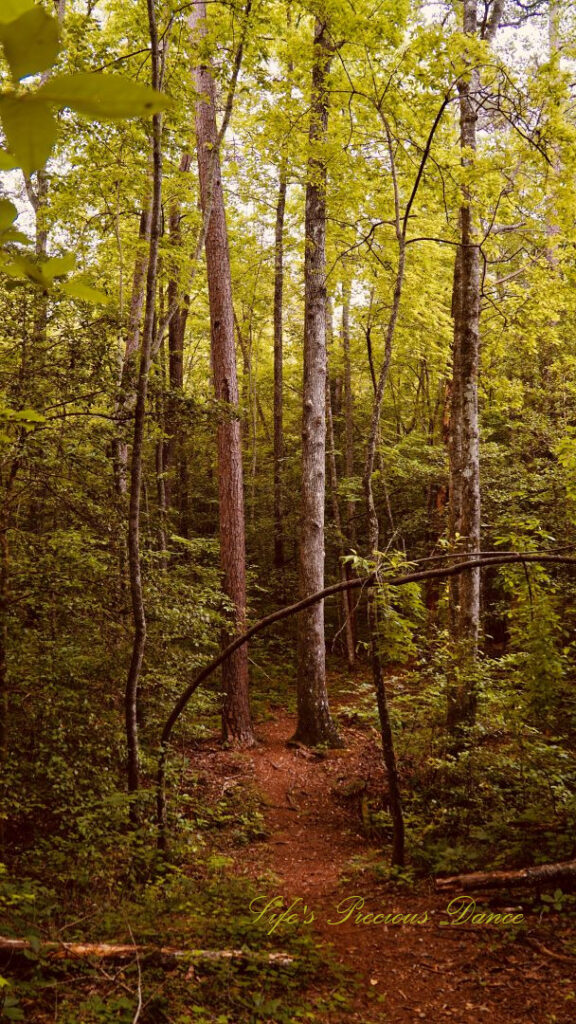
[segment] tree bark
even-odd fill
[[[128,487],[128,457],[127,422],[134,409],[136,385],[136,364],[140,341],[142,314],[146,292],[146,281],[148,266],[150,242],[151,214],[150,202],[146,203],[140,215],[138,245],[132,280],[132,287],[124,353],[121,357],[119,388],[114,414],[118,422],[117,435],[113,442],[113,455],[115,492],[120,496],[126,495]]]
[[[325,397],[326,377],[326,290],[325,271],[327,166],[322,148],[326,141],[329,109],[328,76],[332,54],[327,25],[317,18],[315,24],[309,138],[310,148],[305,215],[305,300],[301,520],[299,552],[299,590],[302,598],[322,588],[324,581],[324,548],[326,421]],[[324,605],[320,602],[301,615],[298,633],[297,701],[298,719],[294,739],[307,745],[325,743],[340,746],[341,742],[330,714],[326,684],[324,625]]]
[[[180,529],[184,532],[183,513],[186,503],[184,492],[187,488],[187,469],[182,447],[180,411],[184,378],[184,341],[189,308],[189,296],[181,294],[181,275],[176,266],[182,243],[180,202],[176,197],[171,206],[168,221],[169,236],[175,264],[168,283],[168,310],[173,310],[168,326],[168,395],[165,412],[166,437],[163,449],[163,465],[165,480],[165,497],[167,513],[172,506],[174,493],[180,515]],[[192,165],[189,152],[183,152],[179,166],[179,174],[186,174]]]
[[[336,459],[329,373],[327,373],[326,388],[327,447],[327,456],[334,525],[337,537],[337,548],[339,553],[340,575],[343,581],[348,579],[347,565],[343,561],[345,547],[338,493],[338,481]],[[353,669],[355,662],[355,644],[353,628],[352,601],[348,591],[342,591],[342,609],[343,627],[345,638],[345,645],[348,668]]]
[[[198,96],[195,112],[201,207],[204,215],[208,217],[205,234],[205,246],[211,325],[211,344],[214,390],[219,407],[217,433],[221,563],[224,576],[224,589],[235,609],[234,631],[242,633],[246,620],[246,591],[243,474],[234,332],[231,274],[219,155],[219,138],[216,125],[214,80],[207,65],[198,65],[193,70],[193,78]],[[254,743],[248,691],[248,653],[245,647],[236,652],[223,666],[223,687],[225,695],[222,716],[223,740],[246,745]],[[207,36],[205,0],[195,0],[189,19],[190,28],[198,39]]]
[[[350,351],[350,297],[351,291],[350,284],[346,282],[343,286],[342,307],[342,342],[344,362],[344,464],[345,476],[349,482],[354,477],[354,405]],[[346,504],[346,532],[350,546],[356,549],[355,501],[348,497]]]
[[[452,312],[454,321],[453,374],[451,401],[449,451],[450,475],[450,537],[453,550],[462,552],[464,556],[480,548],[481,508],[478,397],[480,343],[481,277],[479,244],[476,238],[473,191],[468,183],[462,186],[462,201],[460,209],[460,240],[455,263]],[[452,636],[457,645],[459,663],[448,693],[448,726],[452,732],[475,721],[476,693],[474,663],[477,657],[480,621],[480,571],[474,570],[455,580],[450,588],[450,615]],[[473,165],[477,148],[478,105],[481,82],[479,69],[471,64],[469,71],[458,80],[460,127],[461,164],[466,169]],[[463,31],[468,37],[478,34],[477,0],[463,0]],[[491,40],[497,30],[503,4],[497,0],[482,33],[486,40]]]
[[[285,562],[283,512],[283,470],[284,448],[283,419],[283,298],[284,276],[283,239],[287,185],[285,165],[281,167],[276,210],[274,260],[274,445],[273,450],[274,472],[274,497],[273,501],[274,519],[274,565],[277,570],[282,571]]]
[[[131,464],[128,532],[128,557],[134,629],[133,645],[125,692],[125,713],[128,759],[128,791],[133,794],[138,790],[140,777],[138,730],[138,692],[146,639],[146,618],[143,593],[140,557],[140,523],[143,450],[148,382],[154,329],[159,241],[161,225],[162,170],[162,117],[159,113],[153,116],[152,129],[153,183],[150,228],[150,240],[147,271],[145,317],[141,346],[134,418],[134,433]],[[152,87],[159,88],[160,61],[155,8],[155,0],[147,0],[149,27],[151,45]],[[131,820],[136,821],[135,806],[131,805]]]
[[[172,964],[180,959],[194,963],[210,962],[224,960],[237,960],[255,963],[276,964],[283,966],[295,962],[293,957],[281,951],[269,953],[249,950],[225,949],[221,950],[183,949],[163,946],[159,947],[135,944],[64,942],[49,941],[41,942],[38,947],[27,940],[0,936],[0,956],[13,956],[31,951],[51,961],[74,960],[86,961],[91,959],[121,961],[139,958],[144,960]]]
[[[372,483],[383,397],[391,362],[393,341],[399,312],[405,271],[407,214],[402,224],[400,213],[400,203],[391,133],[387,122],[384,120],[391,164],[395,214],[395,228],[398,247],[398,263],[394,286],[392,307],[387,327],[384,356],[375,390],[363,479],[367,519],[369,556],[377,559],[379,544],[379,521],[374,498]],[[393,864],[403,865],[405,856],[404,827],[401,794],[387,697],[379,645],[377,607],[375,590],[371,589],[368,595],[368,622],[370,634],[371,665],[379,715],[382,746],[387,775],[391,813],[393,821]]]
[[[472,891],[490,889],[499,889],[513,887],[538,887],[566,882],[576,884],[576,860],[550,864],[544,864],[517,870],[486,872],[477,872],[435,879],[435,888],[439,891]]]

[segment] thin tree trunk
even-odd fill
[[[165,449],[166,419],[165,401],[166,385],[166,370],[165,347],[162,343],[159,356],[161,384],[158,390],[157,399],[157,412],[156,417],[161,437],[156,441],[155,456],[156,483],[158,507],[158,540],[161,559],[160,562],[162,570],[166,571],[168,567],[167,538],[167,499]]]
[[[480,548],[481,512],[478,395],[480,345],[481,273],[479,244],[476,238],[473,194],[469,184],[463,184],[460,214],[460,243],[456,255],[453,296],[454,340],[449,452],[450,470],[450,532],[453,548],[464,555]],[[450,612],[452,635],[458,647],[457,677],[451,681],[448,694],[448,725],[453,732],[461,725],[472,724],[475,718],[476,696],[474,663],[477,657],[480,621],[480,571],[476,569],[464,574],[450,589]],[[471,65],[469,74],[458,79],[462,167],[469,168],[474,164],[477,142],[478,103],[481,83],[479,69]],[[477,0],[464,0],[463,28],[465,35],[474,36],[478,33]],[[499,2],[494,5],[483,38],[490,40],[496,32],[503,4]]]
[[[154,114],[152,122],[153,183],[150,228],[150,240],[146,284],[145,318],[141,346],[134,418],[134,433],[131,465],[128,533],[128,555],[134,629],[133,647],[126,685],[125,712],[128,758],[128,789],[131,794],[139,789],[138,692],[146,638],[146,619],[142,583],[140,556],[140,523],[144,434],[148,381],[154,330],[159,240],[161,223],[162,169],[162,114]],[[152,87],[159,88],[160,62],[155,7],[155,0],[147,0],[147,5],[151,46]],[[131,819],[136,820],[135,807],[131,806]]]
[[[168,284],[168,310],[174,310],[168,325],[168,398],[165,411],[166,427],[166,438],[163,450],[163,459],[165,479],[165,500],[167,513],[172,506],[174,490],[177,497],[179,511],[182,515],[182,497],[183,483],[181,476],[183,461],[181,457],[180,411],[183,383],[183,366],[184,342],[189,306],[188,295],[180,296],[180,272],[173,268]],[[176,197],[171,206],[168,221],[169,235],[174,261],[177,261],[182,242],[180,202]],[[188,173],[191,165],[191,158],[189,152],[183,152],[178,169],[180,174]]]
[[[283,512],[283,470],[284,448],[283,419],[283,298],[284,276],[283,239],[287,185],[285,165],[281,168],[276,211],[274,261],[274,446],[273,451],[274,473],[274,496],[273,500],[274,520],[274,564],[276,569],[282,571],[285,562]]]
[[[343,286],[342,327],[342,340],[344,363],[344,464],[345,476],[350,483],[354,475],[354,406],[350,351],[350,300],[351,288],[349,282]],[[346,504],[346,531],[350,547],[357,548],[355,513],[355,501],[348,497]]]
[[[212,356],[214,387],[220,410],[217,429],[221,562],[224,575],[224,589],[235,608],[234,632],[242,633],[246,619],[245,535],[242,455],[238,409],[238,390],[234,338],[234,322],[230,265],[219,155],[219,138],[216,125],[214,80],[207,65],[197,65],[192,72],[198,96],[195,115],[201,204],[204,216],[208,217],[205,234],[205,245],[212,337]],[[223,685],[225,696],[222,717],[223,740],[249,745],[254,743],[248,691],[248,652],[245,646],[223,665]],[[195,0],[189,20],[190,27],[198,39],[207,36],[205,0]]]
[[[332,52],[326,23],[316,19],[314,33],[314,50],[309,137],[311,152],[308,164],[305,217],[305,312],[302,446],[302,486],[299,558],[299,589],[302,598],[322,588],[324,581],[324,548],[326,421],[325,398],[326,376],[326,293],[325,270],[327,169],[325,156],[317,151],[326,141],[329,109],[328,78]],[[306,610],[300,617],[297,652],[298,656],[297,678],[298,718],[294,739],[308,745],[324,743],[340,746],[341,742],[330,714],[326,685],[324,623],[324,605],[320,602]]]
[[[327,447],[327,457],[334,524],[336,532],[340,566],[340,576],[343,581],[348,579],[347,566],[342,560],[345,553],[345,542],[342,527],[342,522],[338,497],[338,483],[331,398],[329,373],[327,372],[326,391]],[[352,621],[352,598],[350,593],[344,589],[341,601],[346,654],[348,666],[351,670],[355,663],[355,644]]]
[[[10,607],[10,579],[11,571],[9,537],[11,522],[11,502],[12,492],[20,465],[20,456],[18,453],[12,460],[3,489],[2,504],[0,511],[0,766],[5,762],[8,752],[8,735],[10,704],[10,687],[7,658],[8,650],[8,618]],[[4,819],[0,819],[0,839],[3,843]],[[17,444],[20,451],[21,439]]]
[[[235,311],[234,314],[234,321],[236,330],[236,334],[240,347],[243,363],[243,370],[249,383],[245,405],[250,405],[252,409],[252,420],[259,419],[268,443],[271,441],[270,433],[267,421],[258,395],[258,391],[255,383],[252,368],[251,344],[247,343],[244,337],[243,331]],[[253,440],[255,436],[256,424],[254,421]],[[252,319],[252,312],[249,318]],[[248,330],[251,332],[251,325]]]
[[[394,287],[392,307],[387,327],[384,356],[375,391],[363,480],[366,505],[369,555],[376,559],[379,545],[379,521],[374,498],[372,483],[383,396],[391,361],[393,341],[399,312],[404,277],[406,244],[406,217],[403,226],[400,215],[400,204],[392,139],[388,124],[384,121],[391,164],[395,212],[395,224],[398,247],[398,263]],[[368,620],[370,639],[372,671],[379,715],[382,746],[387,775],[391,813],[393,821],[393,847],[392,864],[404,864],[404,829],[402,805],[394,744],[379,646],[377,604],[376,592],[373,587],[368,594]]]
[[[114,479],[116,492],[120,497],[127,493],[128,463],[127,423],[134,410],[136,385],[136,364],[140,343],[141,323],[145,297],[150,244],[151,212],[150,204],[148,202],[143,209],[140,216],[138,246],[134,267],[124,355],[121,359],[119,389],[115,409],[115,416],[117,420],[117,435],[113,442]]]

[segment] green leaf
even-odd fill
[[[41,268],[23,256],[15,256],[10,259],[6,258],[0,252],[0,271],[13,278],[20,280],[29,281],[46,287],[48,284],[42,273]]]
[[[3,244],[9,242],[17,242],[23,244],[28,244],[31,240],[22,232],[11,228],[1,233],[1,238],[0,240]]]
[[[69,107],[83,114],[93,117],[112,120],[140,116],[148,116],[165,108],[172,102],[167,96],[148,87],[121,76],[84,73],[76,73],[69,75],[58,75],[53,77],[39,89],[37,95],[49,102],[62,107]]]
[[[48,104],[36,98],[37,94],[33,96],[20,96],[8,95],[0,96],[0,116],[8,145],[23,171],[28,174],[43,167],[50,155],[56,139],[56,123]]]
[[[18,167],[18,162],[11,154],[4,150],[0,150],[0,171],[8,171],[14,169]]]
[[[61,285],[60,290],[70,297],[83,301],[91,303],[104,303],[108,302],[108,296],[103,292],[88,285],[77,279],[73,279]]]
[[[28,76],[45,70],[53,65],[57,58],[60,48],[58,22],[39,6],[35,6],[17,19],[6,24],[0,24],[0,40],[13,78],[17,81]]]
[[[0,24],[6,24],[20,18],[22,14],[34,7],[34,0],[2,0],[0,8]]]
[[[44,423],[46,419],[44,415],[31,408],[25,408],[16,412],[14,418],[25,422],[38,423]],[[36,936],[28,936],[32,950],[36,952],[40,951],[40,939]]]
[[[51,283],[56,278],[65,276],[75,268],[76,264],[75,258],[70,252],[62,256],[50,258],[45,261],[41,266],[41,270],[44,277]]]
[[[16,219],[18,215],[17,209],[13,203],[6,199],[0,199],[0,231],[4,231],[10,228]]]

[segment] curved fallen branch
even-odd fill
[[[374,586],[383,575],[380,570],[361,577],[341,581],[290,605],[276,611],[258,621],[244,633],[236,638],[193,679],[183,692],[166,720],[161,736],[156,788],[158,843],[160,849],[164,849],[166,844],[166,811],[165,778],[167,752],[173,729],[197,688],[219,668],[226,659],[258,633],[277,622],[296,614],[312,605],[344,590],[362,589]],[[400,586],[415,582],[422,582],[430,579],[451,577],[474,568],[531,562],[561,564],[576,564],[576,556],[550,554],[506,552],[499,555],[478,553],[478,557],[452,565],[438,568],[415,571],[404,575],[385,579],[386,586]]]

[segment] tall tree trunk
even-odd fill
[[[478,396],[480,345],[481,281],[480,251],[475,228],[474,198],[471,187],[466,183],[462,185],[462,202],[460,210],[460,240],[455,263],[452,310],[454,322],[453,373],[450,418],[449,458],[450,466],[450,531],[453,548],[464,553],[480,550],[481,536],[481,507]],[[474,722],[476,706],[475,661],[477,657],[480,621],[480,569],[476,568],[460,576],[458,585],[450,588],[450,611],[452,635],[458,647],[459,663],[456,678],[452,680],[448,695],[448,725],[451,730]],[[480,69],[471,62],[469,71],[458,80],[460,123],[461,164],[465,168],[473,167],[477,146],[477,124],[481,82]],[[485,41],[492,42],[502,15],[505,0],[495,0],[480,33]],[[478,35],[478,0],[463,0],[463,31],[468,36]]]
[[[334,525],[337,537],[337,546],[340,558],[340,576],[343,582],[349,578],[347,566],[342,560],[345,553],[345,540],[342,528],[342,521],[338,496],[338,479],[335,452],[335,444],[329,372],[327,373],[326,390],[327,456]],[[355,644],[353,628],[353,599],[350,592],[343,590],[341,596],[341,603],[347,662],[350,669],[354,668],[355,660]]]
[[[274,473],[274,497],[273,501],[274,519],[274,563],[276,569],[282,570],[285,563],[283,513],[283,470],[284,448],[283,417],[283,299],[284,277],[283,240],[287,184],[284,163],[281,169],[276,211],[274,262],[274,442],[273,451]]]
[[[211,324],[213,377],[215,394],[220,410],[217,429],[221,562],[224,575],[224,588],[235,608],[235,630],[242,633],[246,620],[245,535],[242,455],[238,409],[238,390],[234,338],[234,321],[229,253],[219,154],[219,138],[216,125],[214,80],[207,65],[199,65],[193,69],[194,83],[199,97],[195,113],[201,206],[204,216],[208,217],[205,235],[205,245]],[[222,672],[225,696],[222,719],[223,740],[249,745],[254,743],[248,692],[248,651],[244,646],[225,662]],[[205,0],[195,0],[188,23],[196,37],[202,39],[207,35]]]
[[[349,482],[354,476],[354,404],[352,385],[352,377],[350,351],[350,300],[351,288],[349,283],[343,284],[342,307],[342,341],[344,365],[344,464],[345,476]],[[346,502],[346,534],[351,547],[356,548],[357,543],[356,534],[355,511],[355,501],[349,498]]]
[[[400,212],[400,202],[392,139],[388,124],[384,118],[385,128],[391,165],[394,196],[396,239],[398,244],[398,262],[394,287],[392,306],[386,332],[384,356],[377,382],[373,368],[372,373],[375,390],[363,480],[367,518],[369,555],[376,559],[379,546],[379,521],[374,497],[372,484],[384,390],[388,378],[404,280],[406,252],[406,227],[408,219],[409,205],[402,223]],[[385,682],[379,646],[378,623],[378,612],[375,588],[371,587],[368,594],[368,622],[370,634],[371,665],[379,715],[383,755],[387,773],[388,791],[393,827],[392,864],[404,865],[405,852],[403,812],[396,757]]]
[[[468,184],[463,184],[460,214],[460,240],[455,263],[452,307],[454,330],[449,452],[450,472],[450,534],[454,549],[464,553],[480,550],[480,488],[478,390],[481,292],[480,253],[475,234],[475,220],[472,191]],[[457,644],[459,665],[448,692],[448,724],[451,729],[474,722],[476,700],[474,662],[477,655],[480,618],[480,570],[474,569],[457,577],[450,589],[450,614],[452,635]],[[473,66],[458,82],[460,122],[461,163],[464,168],[472,167],[477,147],[477,113],[480,85],[480,70]],[[477,0],[464,0],[463,27],[464,33],[473,37],[478,32]]]
[[[181,275],[176,268],[182,243],[181,220],[181,211],[179,199],[175,198],[171,204],[168,221],[170,244],[173,251],[174,266],[171,272],[168,284],[168,311],[173,310],[168,326],[168,395],[165,411],[166,436],[163,453],[166,509],[168,511],[172,504],[173,491],[176,492],[180,513],[181,506],[182,481],[181,476],[183,461],[181,457],[180,415],[183,381],[184,342],[189,304],[188,295],[181,296]],[[180,174],[188,173],[191,165],[191,158],[189,152],[183,152],[178,169]]]
[[[299,583],[301,599],[324,586],[324,546],[326,419],[325,398],[326,376],[326,291],[325,270],[327,161],[321,149],[326,140],[329,108],[328,79],[332,51],[326,23],[316,19],[314,33],[314,50],[309,137],[311,151],[308,163],[305,218],[305,313],[302,447],[302,488],[299,557]],[[309,745],[324,743],[339,745],[341,741],[330,714],[326,686],[324,625],[324,603],[320,602],[301,613],[298,634],[298,721],[294,739]]]
[[[145,299],[150,243],[151,217],[151,207],[148,200],[140,215],[138,245],[132,280],[132,287],[124,353],[121,358],[119,388],[115,408],[115,417],[117,421],[117,435],[113,442],[114,481],[116,492],[119,496],[126,495],[128,487],[128,457],[127,424],[134,410],[137,374],[137,356],[139,351],[142,314]]]
[[[159,240],[161,225],[162,169],[162,115],[154,114],[152,123],[153,184],[150,223],[150,239],[146,283],[146,297],[145,316],[140,355],[134,419],[134,432],[131,465],[128,532],[128,555],[134,630],[132,654],[127,678],[125,698],[125,712],[128,758],[128,791],[133,794],[139,787],[138,692],[146,639],[146,619],[142,583],[140,556],[140,523],[143,451],[147,392],[154,329]],[[155,0],[147,0],[147,5],[151,46],[152,87],[159,88],[160,59],[155,7]],[[131,820],[137,819],[134,804],[131,808]]]

